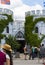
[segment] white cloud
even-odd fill
[[[9,0],[11,1],[11,5],[13,8],[21,6],[23,4],[21,0]]]
[[[11,2],[11,4],[9,5],[4,5],[0,4],[0,8],[6,8],[11,9],[14,13],[14,18],[17,17],[25,17],[25,12],[32,10],[38,10],[36,9],[41,10],[43,8],[38,4],[37,4],[34,6],[29,6],[22,3],[22,0],[10,0]]]
[[[25,12],[30,10],[30,7],[28,5],[24,5],[24,3],[22,6],[15,8],[14,13],[15,16],[20,16],[21,14],[22,17],[25,16]]]
[[[16,7],[18,7],[22,5],[23,4],[21,0],[10,0],[10,5],[5,5],[0,3],[0,8],[7,8],[12,10]]]
[[[15,8],[14,13],[14,18],[16,18],[17,16],[17,18],[21,17],[25,17],[25,12],[33,10],[42,10],[43,9],[42,6],[38,5],[38,4],[34,6],[30,6],[23,4],[22,6]]]
[[[41,5],[37,4],[35,6],[31,6],[31,10],[42,10],[43,8]]]

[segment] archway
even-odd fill
[[[16,35],[16,39],[21,46],[20,45],[20,49],[17,50],[22,53],[24,52],[23,47],[24,49],[25,43],[24,35],[20,30]]]
[[[23,53],[24,52],[25,40],[17,40],[20,45],[21,45],[19,51],[21,53]]]

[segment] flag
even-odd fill
[[[1,4],[5,4],[10,5],[10,0],[1,0]]]

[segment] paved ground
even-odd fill
[[[13,64],[16,65],[43,65],[42,62],[42,61],[41,59],[39,63],[38,61],[38,58],[36,58],[33,60],[28,60],[28,56],[27,55],[27,60],[24,60],[24,54],[23,56],[21,53],[20,58],[13,58]]]
[[[37,61],[38,60],[22,60],[18,59],[13,61],[14,65],[44,65],[40,62],[39,64]]]

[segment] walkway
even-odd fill
[[[42,60],[40,60],[39,64],[38,62],[38,58],[36,58],[33,60],[28,60],[28,56],[27,55],[27,60],[24,60],[24,54],[23,56],[21,53],[20,58],[14,58],[13,61],[14,65],[43,65],[42,62]]]

